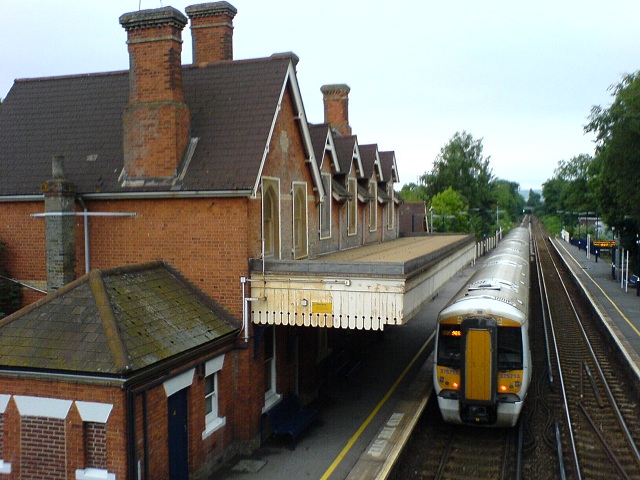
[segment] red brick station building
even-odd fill
[[[0,321],[0,479],[129,479],[205,478],[232,456],[254,452],[270,433],[264,415],[287,395],[296,394],[304,406],[318,401],[332,356],[349,351],[349,338],[408,322],[440,285],[430,274],[434,249],[451,248],[446,267],[456,271],[474,259],[474,239],[460,235],[441,247],[436,236],[403,236],[399,228],[398,172],[394,152],[359,143],[348,122],[348,85],[323,85],[324,123],[308,123],[296,76],[298,58],[291,53],[246,60],[233,60],[232,37],[236,9],[226,1],[188,6],[185,14],[171,7],[127,13],[119,18],[130,56],[129,71],[16,80],[0,109],[0,240],[6,242],[9,272],[23,287],[23,308]],[[190,23],[194,59],[190,65],[181,64],[182,31]]]

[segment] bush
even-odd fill
[[[549,234],[552,235],[560,235],[563,227],[561,220],[557,217],[552,215],[544,216],[541,219],[541,220]]]

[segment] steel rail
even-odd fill
[[[549,311],[549,301],[546,295],[546,285],[543,286],[544,278],[540,262],[536,262],[537,276],[539,291],[541,299],[541,309],[544,335],[545,339],[545,344],[547,359],[548,377],[550,386],[553,386],[554,380],[549,342],[549,334],[547,328],[547,319],[545,311],[545,303],[546,305],[546,310]],[[537,240],[534,235],[533,239],[534,247],[537,256],[538,245]]]
[[[634,454],[636,460],[640,465],[640,453],[636,445],[620,410],[602,369],[600,363],[597,358],[574,304],[569,297],[568,289],[560,274],[559,270],[553,258],[551,258],[564,290],[566,294],[578,325],[590,354],[593,360],[598,373],[602,381],[604,388],[611,403],[620,425],[624,432],[628,442]],[[548,242],[551,242],[550,237]]]
[[[549,325],[551,332],[551,337],[556,358],[556,363],[558,370],[558,374],[564,408],[565,419],[569,435],[569,441],[576,478],[579,480],[582,478],[580,468],[571,418],[563,375],[558,346],[556,339],[556,334],[553,324],[553,320],[546,293],[547,289],[544,273],[543,271],[542,274],[543,283],[545,290],[545,296],[549,310]],[[555,263],[551,257],[550,251],[547,245],[544,244],[545,248],[555,268]],[[540,249],[538,248],[536,252],[538,260],[540,258],[539,253]]]

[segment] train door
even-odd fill
[[[476,423],[494,423],[496,418],[497,358],[497,328],[495,320],[488,318],[472,318],[462,321],[462,344],[460,413],[462,421]]]

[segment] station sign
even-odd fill
[[[604,248],[612,248],[616,247],[616,241],[614,240],[597,240],[593,241],[593,247]]]

